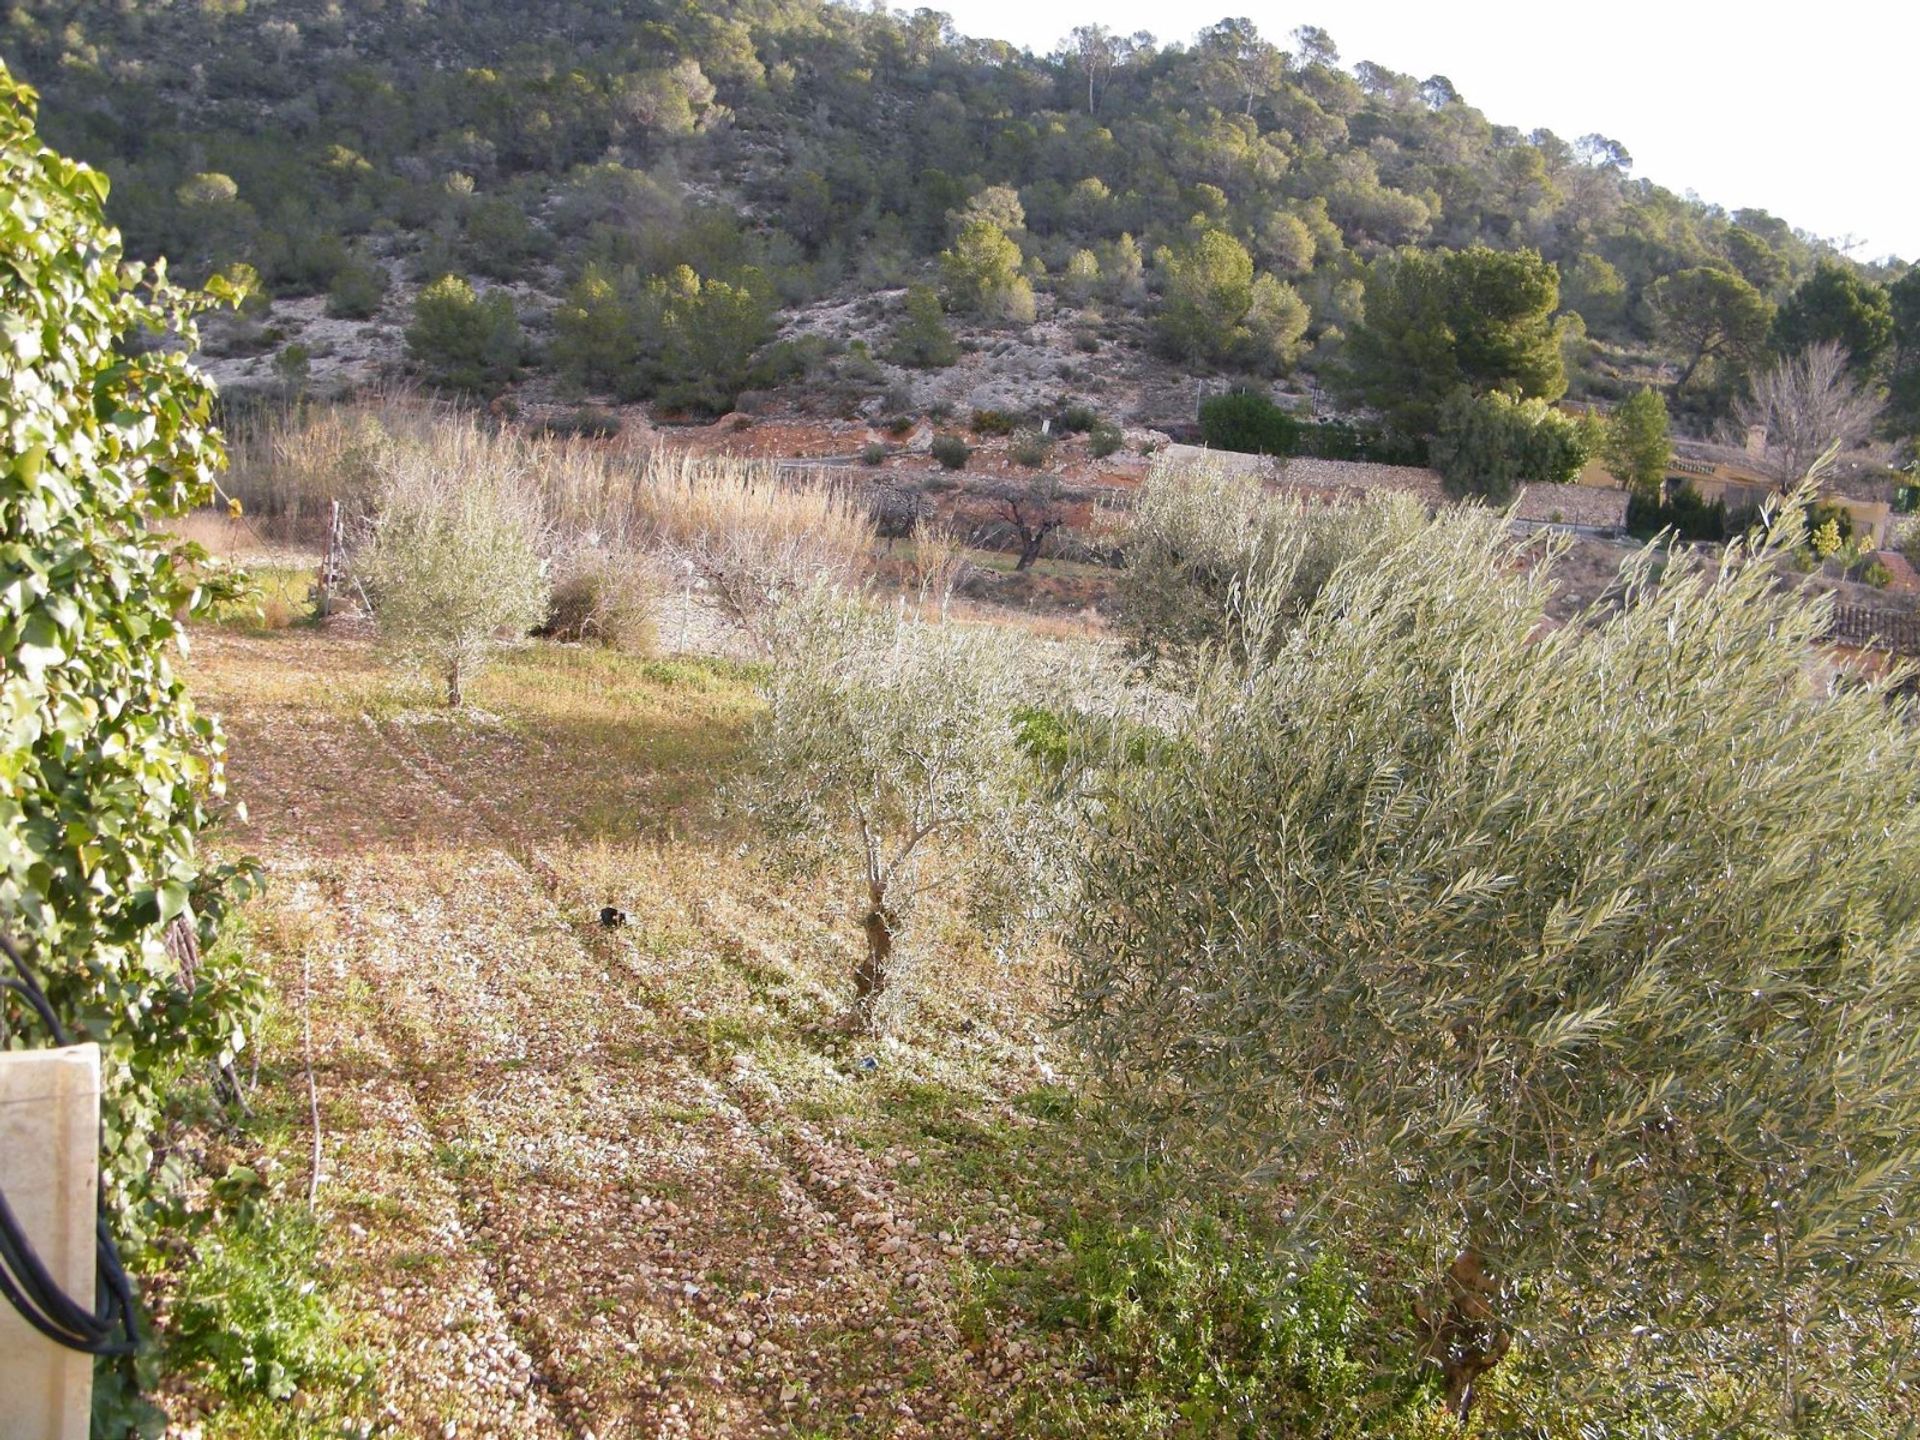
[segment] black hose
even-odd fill
[[[140,1347],[140,1335],[132,1285],[107,1225],[104,1184],[100,1192],[96,1222],[96,1295],[91,1310],[65,1292],[37,1254],[0,1189],[0,1294],[35,1330],[65,1348],[93,1355],[111,1356],[131,1354]],[[57,1046],[70,1043],[48,1000],[11,939],[0,934],[0,944],[18,977],[0,980],[0,988],[21,997],[46,1026]]]

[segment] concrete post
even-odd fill
[[[81,1304],[91,1308],[94,1294],[100,1088],[99,1048],[92,1043],[61,1048],[0,1053],[0,1187],[25,1234],[51,1274]],[[4,1300],[0,1300],[0,1440],[87,1440],[93,1357],[60,1347],[31,1328]]]

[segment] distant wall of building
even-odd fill
[[[1387,492],[1412,494],[1434,509],[1450,500],[1439,473],[1431,468],[1301,457],[1286,458],[1250,455],[1174,443],[1163,452],[1168,459],[1210,465],[1329,501]],[[1515,530],[1559,529],[1600,536],[1619,533],[1625,529],[1627,497],[1625,491],[1576,483],[1561,485],[1530,485],[1522,488],[1513,505]]]

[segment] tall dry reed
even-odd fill
[[[866,507],[853,486],[788,477],[770,463],[702,454],[660,445],[526,434],[469,410],[447,408],[404,395],[387,395],[349,406],[287,411],[270,418],[239,442],[230,489],[256,515],[307,532],[336,499],[352,518],[369,519],[386,478],[397,468],[428,462],[437,473],[463,474],[516,487],[542,516],[542,548],[557,573],[587,555],[599,571],[613,558],[696,576],[721,610],[761,640],[766,616],[783,597],[809,584],[856,585],[867,575],[875,535]]]

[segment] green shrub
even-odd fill
[[[1825,560],[1855,540],[1855,528],[1852,516],[1845,507],[1831,501],[1816,501],[1808,508],[1806,525],[1809,535],[1809,543],[1817,558]]]
[[[906,296],[903,319],[896,327],[887,356],[896,363],[917,368],[941,368],[952,365],[958,359],[959,349],[945,322],[943,309],[938,295],[931,286],[922,284],[910,287]]]
[[[1404,1437],[1432,1429],[1438,1400],[1432,1387],[1412,1380],[1382,1387],[1357,1351],[1366,1320],[1359,1282],[1328,1257],[1303,1266],[1276,1254],[1209,1214],[1171,1216],[1152,1227],[1083,1222],[1068,1233],[1064,1289],[1073,1330],[1110,1386],[1072,1387],[1045,1403],[1071,1415],[1079,1405],[1120,1420],[1119,1433],[1133,1435]],[[1418,1373],[1410,1358],[1404,1373]]]
[[[1199,416],[1203,441],[1209,447],[1241,453],[1287,456],[1294,453],[1298,445],[1299,423],[1294,417],[1266,397],[1251,391],[1238,390],[1209,398],[1200,405]]]
[[[992,220],[977,216],[963,224],[951,248],[940,253],[943,280],[954,308],[996,323],[1031,324],[1035,316],[1035,299],[1031,283],[1020,271],[1021,253],[1017,244]]]
[[[481,299],[464,279],[448,273],[422,290],[415,303],[413,323],[406,334],[409,354],[433,383],[480,395],[495,395],[517,375],[524,349],[524,338],[510,295],[498,289]]]
[[[888,433],[896,439],[905,437],[912,431],[916,422],[911,414],[902,413],[893,416],[886,423],[885,427]]]
[[[327,313],[337,317],[367,320],[377,314],[384,300],[388,284],[388,277],[385,268],[369,262],[354,262],[337,271],[328,286]]]
[[[960,436],[945,433],[935,435],[931,442],[931,455],[944,469],[957,470],[964,468],[972,452]]]
[[[304,390],[310,377],[312,352],[305,344],[293,343],[285,346],[274,356],[271,365],[277,379],[289,394],[297,395]]]
[[[1430,460],[1430,447],[1425,438],[1405,435],[1344,420],[1327,420],[1300,423],[1296,453],[1317,458],[1409,466],[1427,466]]]
[[[1836,520],[1830,516],[1809,529],[1808,544],[1816,560],[1824,561],[1835,555],[1843,548],[1844,540]]]
[[[1747,527],[1733,525],[1723,501],[1706,502],[1691,485],[1685,485],[1671,496],[1656,502],[1637,490],[1629,496],[1627,514],[1628,531],[1636,537],[1647,539],[1663,531],[1671,531],[1678,539],[1705,542],[1718,542]]]
[[[1012,434],[1018,424],[1018,417],[1004,412],[991,409],[977,409],[972,413],[971,427],[975,434],[983,436],[1003,436]]]
[[[42,148],[35,133],[35,95],[0,66],[0,441],[0,713],[0,927],[23,944],[59,1018],[76,1037],[102,1046],[102,1189],[123,1231],[144,1221],[167,1105],[190,1061],[231,1062],[259,1015],[260,987],[251,975],[208,975],[189,993],[161,940],[169,924],[197,928],[204,944],[245,871],[207,865],[195,842],[224,783],[224,740],[215,720],[198,709],[176,664],[186,619],[237,592],[196,547],[173,544],[164,532],[169,518],[211,502],[224,447],[211,425],[214,391],[191,362],[195,315],[213,299],[172,287],[126,257],[103,215],[107,177]],[[39,1033],[12,993],[0,993],[0,1035]],[[184,336],[180,347],[142,344],[155,333]]]
[[[1124,435],[1118,427],[1108,422],[1102,421],[1093,426],[1089,433],[1089,453],[1096,458],[1105,458],[1119,451],[1124,446]]]
[[[1873,558],[1861,569],[1860,578],[1863,582],[1876,589],[1884,589],[1892,582],[1893,576],[1892,572],[1886,564],[1877,558]]]
[[[881,443],[876,441],[865,444],[860,453],[860,459],[863,464],[869,466],[878,466],[886,460],[888,454],[887,447]]]
[[[1454,495],[1481,497],[1502,504],[1524,485],[1535,483],[1571,483],[1592,457],[1598,438],[1593,429],[1537,400],[1518,400],[1499,392],[1476,396],[1460,389],[1440,406],[1438,430],[1431,443],[1432,462]]]
[[[318,1381],[356,1383],[366,1375],[366,1362],[345,1346],[338,1317],[314,1283],[321,1234],[317,1222],[302,1214],[264,1204],[246,1207],[196,1236],[192,1256],[172,1294],[165,1339],[169,1368],[202,1384],[226,1401],[285,1400]]]
[[[769,389],[804,379],[821,361],[824,355],[824,343],[818,336],[807,336],[796,339],[777,340],[763,349],[751,368],[747,383],[752,388]]]
[[[1022,705],[1013,712],[1014,729],[1021,749],[1038,765],[1057,772],[1064,769],[1072,755],[1074,747],[1074,734],[1068,720],[1056,712],[1035,705]]]
[[[1056,428],[1062,433],[1087,433],[1100,423],[1098,412],[1090,405],[1075,403],[1063,407],[1056,417]]]
[[[1047,464],[1052,452],[1052,440],[1037,430],[1022,430],[1014,436],[1008,448],[1008,456],[1014,463],[1027,468],[1038,468]]]

